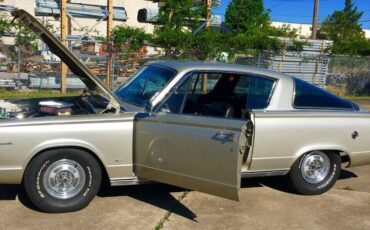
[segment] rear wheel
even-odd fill
[[[312,151],[302,156],[292,167],[290,172],[287,176],[288,181],[292,188],[296,191],[301,194],[308,195],[316,195],[324,193],[333,187],[335,183],[339,176],[341,168],[341,159],[338,153],[325,153],[321,151]]]
[[[70,212],[79,210],[87,206],[94,197],[98,191],[101,183],[101,169],[99,164],[94,157],[84,151],[76,149],[58,149],[48,151],[36,156],[27,167],[24,178],[24,183],[25,189],[30,199],[36,207],[45,212]]]

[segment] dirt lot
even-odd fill
[[[370,229],[370,166],[363,166],[344,171],[334,189],[324,195],[316,196],[302,196],[294,194],[286,185],[282,177],[262,178],[243,180],[239,203],[196,192],[159,184],[104,189],[100,195],[85,209],[76,213],[60,214],[46,214],[36,211],[26,198],[19,186],[0,186],[0,223],[1,229],[134,229],[265,229]]]

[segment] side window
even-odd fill
[[[206,74],[202,73],[196,73],[198,74],[194,74],[191,78],[190,92],[188,93],[193,94],[207,94],[211,92],[214,88],[216,84],[221,77],[223,75],[219,74],[211,73]]]
[[[302,80],[294,78],[295,88],[295,95],[293,104],[295,108],[303,109],[308,108],[315,108],[338,109],[346,109],[350,110],[354,109],[353,105],[349,102],[329,93],[324,90],[310,84]]]
[[[174,91],[164,104],[160,107],[160,111],[163,112],[176,113],[180,113],[182,109],[182,107],[185,97],[188,92],[189,87],[189,83],[192,82],[192,77],[184,82],[176,89]]]
[[[164,112],[190,114],[197,115],[240,119],[244,117],[248,109],[262,109],[267,107],[269,103],[271,93],[274,85],[274,81],[270,79],[259,77],[226,73],[222,74],[218,73],[198,73],[193,75],[172,93],[165,103],[161,106],[160,111]]]
[[[163,112],[178,113],[193,114],[197,115],[202,113],[200,113],[201,108],[206,101],[209,96],[215,94],[216,90],[217,83],[221,78],[223,74],[214,74],[196,73],[191,76],[176,89],[167,100],[167,101],[162,104],[159,110]]]
[[[248,77],[247,103],[246,108],[249,109],[265,109],[269,105],[270,99],[274,85],[275,81],[271,79],[260,77],[252,76]]]

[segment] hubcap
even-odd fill
[[[302,175],[305,181],[311,184],[317,184],[321,182],[326,178],[329,173],[330,167],[330,161],[328,157],[325,153],[317,151],[316,151],[306,155],[302,161],[301,170]]]
[[[85,173],[81,165],[75,161],[66,159],[61,160],[57,161],[50,165],[47,169],[44,175],[43,180],[45,188],[48,194],[55,198],[60,199],[68,199],[73,197],[77,195],[83,189],[85,182]]]

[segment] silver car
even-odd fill
[[[230,199],[237,200],[241,177],[285,175],[291,185],[298,193],[311,195],[324,193],[332,187],[338,178],[342,166],[351,167],[370,163],[370,115],[351,102],[344,100],[301,80],[279,73],[246,66],[215,63],[158,61],[148,64],[126,84],[113,93],[56,38],[35,19],[22,9],[12,13],[34,30],[56,55],[85,83],[87,90],[81,96],[7,101],[3,103],[2,113],[7,115],[0,122],[0,184],[22,184],[31,200],[40,210],[47,212],[69,212],[86,207],[96,194],[103,180],[108,180],[112,186],[132,185],[151,180],[192,189]]]

